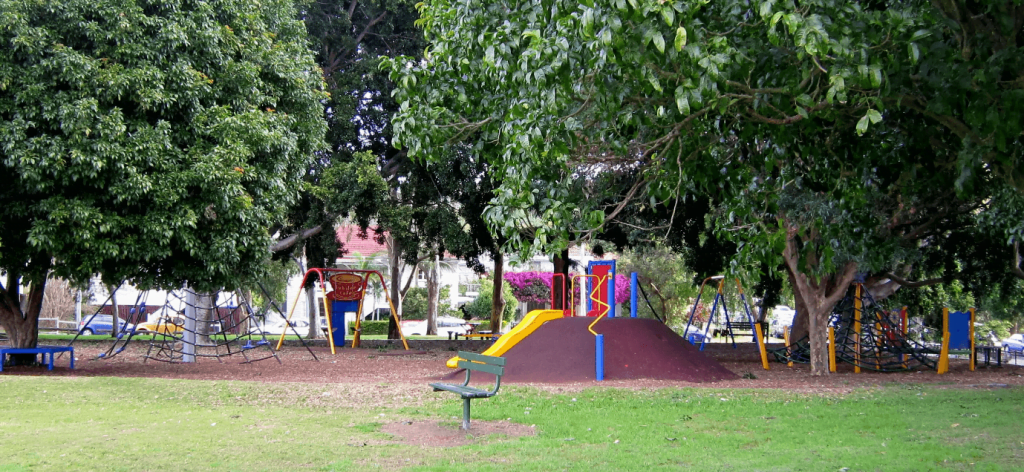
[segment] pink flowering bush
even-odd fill
[[[531,271],[532,272],[505,272],[503,276],[504,280],[510,285],[516,298],[522,302],[549,302],[551,286],[552,274],[548,273]]]
[[[517,299],[524,302],[531,302],[550,303],[553,274],[548,272],[527,271],[529,272],[505,272],[503,278],[511,287]],[[615,275],[615,295],[616,303],[628,303],[630,298],[630,282],[627,276],[620,274]],[[579,289],[577,289],[577,300],[579,295]],[[574,273],[569,277],[575,277]]]

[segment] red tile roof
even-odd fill
[[[357,254],[364,256],[370,256],[382,252],[386,253],[387,249],[386,245],[377,243],[374,234],[374,228],[368,228],[366,238],[359,237],[359,227],[351,225],[336,227],[336,235],[337,241],[343,244],[343,249],[347,251],[347,255],[353,256]]]

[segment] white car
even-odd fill
[[[796,313],[792,308],[784,305],[777,305],[772,309],[771,318],[771,324],[770,331],[772,336],[782,338],[785,327],[791,327],[793,323]]]
[[[288,328],[284,321],[280,321],[262,325],[264,326],[253,326],[250,330],[251,333],[258,333],[279,335],[283,333],[286,334],[297,334],[305,336],[308,332],[309,324],[307,320],[294,320],[290,322],[292,328]]]
[[[471,325],[459,318],[453,317],[437,317],[437,335],[442,336],[448,336],[452,333],[465,334],[470,331]],[[404,335],[425,335],[427,330],[427,320],[404,320],[402,323],[402,330]]]

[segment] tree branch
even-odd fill
[[[1019,241],[1014,241],[1014,252],[1013,265],[1011,269],[1012,274],[1019,278],[1024,279],[1024,270],[1022,270],[1021,265],[1022,259],[1019,248]]]
[[[934,285],[942,283],[947,283],[953,280],[956,276],[946,276],[929,279],[918,281],[908,281],[890,272],[885,274],[885,276],[899,284],[901,286],[909,288],[916,288]]]
[[[373,26],[385,18],[387,14],[387,11],[384,11],[377,17],[372,20],[365,26],[363,30],[355,39],[355,43],[356,45],[360,44],[362,40],[368,33]]]
[[[274,253],[286,250],[307,239],[318,234],[322,231],[322,225],[318,225],[314,227],[306,229],[282,239],[270,247],[270,251]]]

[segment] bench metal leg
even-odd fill
[[[463,416],[462,429],[466,430],[470,430],[470,398],[464,398]]]

